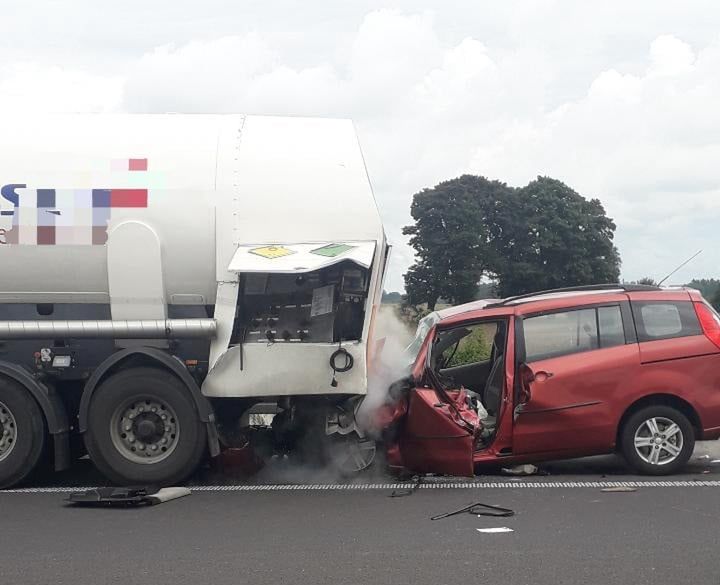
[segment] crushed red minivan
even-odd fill
[[[612,284],[559,289],[494,301],[478,301],[431,314],[420,322],[416,339],[408,349],[413,359],[410,375],[391,386],[389,403],[381,411],[389,466],[408,471],[471,476],[480,464],[512,464],[620,452],[634,470],[659,476],[679,471],[690,458],[696,441],[720,438],[720,316],[694,289]]]

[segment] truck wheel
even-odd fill
[[[20,384],[4,379],[0,379],[0,488],[10,487],[22,481],[35,469],[42,455],[45,443],[45,427],[42,412],[32,396]]]
[[[90,403],[88,428],[84,438],[87,450],[93,462],[104,475],[118,484],[169,485],[182,481],[195,471],[205,452],[207,439],[205,428],[195,409],[194,403],[185,386],[175,376],[155,368],[133,368],[114,375],[97,388]]]
[[[657,405],[642,408],[627,419],[621,431],[621,447],[625,458],[629,465],[640,473],[651,475],[665,475],[675,473],[687,463],[694,449],[695,438],[692,426],[687,418],[679,411],[669,406]]]
[[[375,441],[368,439],[362,439],[353,432],[349,435],[344,437],[328,436],[329,444],[327,450],[328,462],[332,467],[344,477],[350,477],[367,470],[371,468],[376,459],[376,445]]]

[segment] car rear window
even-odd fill
[[[632,305],[639,341],[648,341],[696,335],[703,334],[691,302],[652,301],[654,302],[633,302]]]

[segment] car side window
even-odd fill
[[[451,334],[461,331],[465,334],[441,353],[441,358],[442,367],[449,368],[463,366],[489,360],[491,353],[492,344],[498,329],[498,322],[490,322],[470,325],[461,329],[451,330]]]
[[[597,308],[600,339],[600,347],[603,348],[624,345],[626,341],[621,312],[620,306],[606,306]]]
[[[691,302],[681,302],[660,301],[640,302],[632,301],[632,309],[636,324],[639,342],[696,335],[703,334]]]
[[[598,349],[622,345],[626,343],[621,310],[618,305],[586,308],[553,313],[526,318],[523,322],[526,361],[530,362],[543,359]]]
[[[527,318],[523,321],[526,361],[530,362],[542,359],[586,351],[599,348],[599,344],[595,309],[590,308],[545,314]]]

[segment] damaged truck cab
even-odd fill
[[[379,426],[383,428],[391,467],[400,470],[470,476],[482,464],[512,464],[620,452],[636,471],[658,475],[678,471],[689,459],[696,439],[717,439],[720,435],[720,317],[696,290],[610,284],[548,291],[496,301],[479,301],[433,313],[420,322],[416,339],[408,349],[414,359],[409,376],[391,386],[389,402],[378,413]]]

